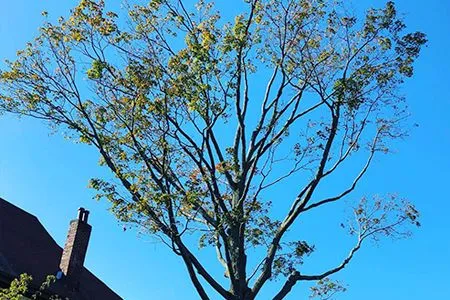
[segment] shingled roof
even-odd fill
[[[27,273],[33,277],[33,282],[37,287],[44,281],[47,275],[55,275],[58,271],[63,250],[54,240],[36,217],[6,201],[0,197],[0,280],[6,281],[23,273]],[[121,298],[105,284],[87,269],[83,267],[82,273],[80,274],[79,291],[76,296],[71,296],[71,300],[99,300],[103,299],[114,300],[120,300]],[[59,280],[50,288],[50,292],[59,294],[61,296],[68,296],[67,285],[64,278]]]

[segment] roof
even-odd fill
[[[33,282],[38,286],[45,281],[46,275],[55,275],[59,269],[59,265],[63,249],[57,244],[36,217],[6,201],[0,197],[0,276],[5,274],[15,277],[23,273],[27,273],[33,277]],[[85,267],[80,277],[80,295],[75,298],[82,300],[98,300],[102,299],[117,300],[122,299],[104,283],[88,270]],[[66,296],[63,280],[51,286],[50,290],[62,296]]]

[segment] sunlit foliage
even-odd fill
[[[94,178],[89,185],[98,191],[98,199],[107,199],[111,204],[111,210],[119,220],[137,226],[146,233],[156,235],[183,259],[193,283],[202,298],[208,298],[205,283],[226,299],[254,299],[270,278],[288,277],[275,299],[282,299],[299,280],[319,281],[319,287],[312,291],[317,295],[327,294],[323,288],[338,287],[326,278],[344,268],[366,238],[400,237],[398,227],[409,224],[418,225],[418,212],[410,203],[390,197],[371,200],[363,199],[355,211],[357,225],[349,225],[350,233],[356,236],[356,245],[342,264],[318,275],[303,275],[298,269],[316,248],[308,241],[287,239],[285,234],[300,217],[310,210],[350,197],[378,153],[389,153],[391,140],[405,137],[406,107],[398,89],[406,77],[413,76],[413,64],[426,40],[424,33],[407,31],[392,1],[382,8],[368,10],[365,16],[352,15],[340,1],[308,0],[246,0],[244,13],[232,17],[221,15],[210,1],[200,1],[194,8],[180,0],[153,0],[145,4],[128,5],[127,16],[108,11],[103,1],[82,0],[68,18],[61,18],[55,23],[46,22],[35,40],[27,45],[0,75],[0,105],[3,110],[46,120],[70,138],[96,148],[100,155],[100,164],[110,169],[115,178]],[[222,285],[223,280],[214,278],[185,240],[198,239],[199,248],[214,247],[230,286]],[[361,169],[343,176],[341,192],[322,200],[317,195],[317,190],[327,189],[323,179],[340,174],[343,163],[350,160]],[[295,197],[285,200],[286,178],[296,178]],[[259,264],[251,267],[247,261],[248,249],[259,248]],[[274,218],[272,206],[291,203],[283,218]],[[266,191],[278,191],[279,199],[268,199]]]

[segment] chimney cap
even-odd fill
[[[82,221],[86,223],[88,223],[89,212],[90,214],[89,210],[85,210],[84,212]]]
[[[86,223],[87,223],[89,214],[90,213],[89,210],[84,209],[86,208],[80,207],[78,210],[78,220],[83,222]]]

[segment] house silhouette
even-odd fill
[[[71,221],[64,249],[58,245],[36,217],[27,212],[0,198],[0,288],[8,287],[11,281],[24,272],[33,277],[31,290],[37,290],[48,275],[55,275],[57,279],[42,295],[41,299],[45,299],[55,294],[71,300],[118,300],[123,299],[86,268],[83,265],[90,237],[91,227],[88,223],[89,211],[80,208],[78,218]]]

